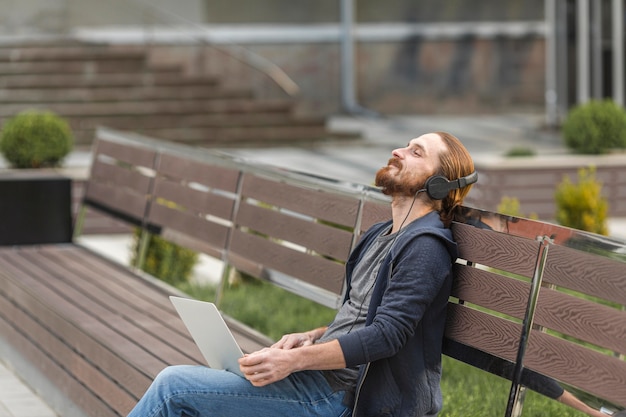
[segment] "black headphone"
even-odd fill
[[[468,175],[452,181],[448,180],[445,176],[439,175],[432,176],[426,180],[423,191],[425,191],[431,199],[440,200],[445,198],[450,191],[466,187],[471,184],[476,183],[478,179],[478,173],[475,171]]]

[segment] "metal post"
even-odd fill
[[[512,382],[505,416],[508,417],[520,415],[524,396],[524,390],[521,384],[521,380],[523,369],[523,363],[530,334],[533,324],[536,306],[542,282],[545,265],[551,240],[549,237],[543,236],[539,248],[535,270],[531,282],[531,289],[528,300],[520,338],[514,371],[512,377]]]
[[[555,127],[558,123],[558,110],[557,105],[558,101],[558,97],[556,81],[557,79],[556,32],[556,0],[545,0],[545,20],[546,32],[545,36],[546,48],[545,61],[546,59],[546,81],[545,94],[546,116],[546,125],[549,127]]]
[[[570,75],[569,71],[570,67],[568,63],[569,59],[568,20],[568,3],[565,1],[557,0],[556,5],[556,11],[557,15],[556,19],[557,43],[556,63],[557,73],[557,105],[560,117],[567,116],[569,109],[570,94],[569,87]]]
[[[586,103],[590,97],[590,78],[589,74],[590,62],[590,48],[589,35],[590,31],[589,18],[589,0],[577,0],[577,10],[576,8],[577,24],[576,30],[577,36],[577,100],[578,104]]]
[[[341,100],[344,110],[350,113],[363,115],[369,117],[378,117],[379,115],[374,111],[361,106],[358,102],[356,90],[357,80],[355,61],[354,38],[354,24],[355,18],[356,0],[340,0],[341,8],[340,12],[341,16],[341,32],[340,36],[341,52]]]
[[[596,99],[603,99],[603,78],[602,39],[602,2],[598,1],[593,1],[591,4],[592,8],[591,19],[591,37],[592,41],[591,46],[591,56],[593,57],[591,61],[592,97]]]
[[[612,25],[612,42],[613,60],[612,64],[613,82],[613,99],[618,105],[625,106],[624,93],[624,24],[624,7],[623,0],[612,0],[612,16],[613,20]]]
[[[354,50],[354,33],[353,29],[354,23],[354,9],[355,5],[353,0],[340,0],[341,30],[341,97],[343,106],[345,110],[350,111],[356,107],[355,79]]]

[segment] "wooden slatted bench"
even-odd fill
[[[330,307],[338,307],[342,295],[343,264],[361,233],[374,223],[390,218],[388,200],[374,189],[250,164],[222,155],[102,129],[94,142],[94,159],[83,203],[141,229],[140,255],[151,233],[221,260],[224,266],[220,287],[224,287],[233,268]],[[522,403],[524,385],[542,393],[542,384],[557,380],[574,390],[594,396],[596,400],[614,409],[626,407],[626,255],[623,242],[544,223],[466,208],[452,229],[460,249],[444,344],[447,355],[512,380],[507,416]],[[120,416],[129,411],[155,375],[168,364],[204,363],[167,298],[177,291],[134,269],[114,263],[75,243],[0,247],[0,345],[9,346],[0,353],[12,360],[62,416]],[[253,351],[270,342],[267,337],[228,317],[229,324],[244,351]]]

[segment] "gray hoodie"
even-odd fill
[[[339,337],[339,341],[348,367],[361,365],[354,401],[353,417],[387,416],[404,417],[433,416],[441,410],[442,398],[439,385],[441,376],[441,348],[444,330],[446,307],[452,284],[451,267],[457,256],[457,249],[450,230],[444,227],[437,212],[432,212],[410,223],[396,241],[380,267],[370,303],[365,327]],[[354,267],[369,246],[381,232],[389,229],[391,222],[376,224],[367,231],[351,255],[346,266],[347,300]]]

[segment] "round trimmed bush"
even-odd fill
[[[73,149],[73,136],[67,121],[50,112],[32,111],[25,111],[6,121],[3,127],[0,137],[0,151],[8,162],[15,168],[41,168],[58,166],[66,155]]]
[[[576,152],[583,154],[601,154],[616,148],[626,148],[626,111],[620,106],[609,99],[604,100],[593,100],[572,109],[564,122],[562,131],[566,145]]]

